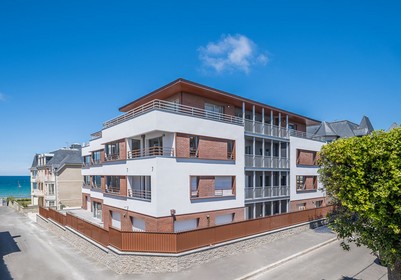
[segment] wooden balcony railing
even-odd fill
[[[143,149],[139,149],[128,151],[128,159],[133,159],[147,157],[163,156],[164,157],[174,157],[174,150],[173,148],[165,147],[154,146],[149,148]]]
[[[116,154],[105,154],[105,161],[113,161],[120,160],[120,156],[117,152]]]

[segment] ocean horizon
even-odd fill
[[[31,194],[30,185],[30,176],[0,176],[0,197],[6,197],[13,196],[16,198],[30,198]]]

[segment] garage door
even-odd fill
[[[187,220],[175,221],[174,224],[174,232],[178,232],[192,230],[197,228],[198,226],[198,219],[189,219]]]
[[[216,216],[215,220],[215,224],[218,225],[220,225],[230,223],[233,221],[233,214],[224,214],[226,215],[222,215]]]

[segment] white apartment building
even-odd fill
[[[321,206],[325,205],[325,194],[320,191],[317,177],[316,154],[324,143],[307,136],[306,126],[319,125],[319,121],[182,79],[178,79],[120,108],[122,115],[103,124],[102,130],[93,134],[89,144],[82,148],[84,184],[82,190],[82,206],[107,228],[111,226],[121,230],[136,231],[174,232],[199,228]]]

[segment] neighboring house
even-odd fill
[[[81,191],[83,181],[81,171],[82,166],[81,145],[75,144],[68,148],[59,149],[53,152],[35,155],[30,171],[31,179],[31,190],[32,204],[47,207],[53,207],[60,209],[67,207],[77,207],[81,206]]]
[[[319,190],[317,176],[316,155],[324,142],[307,139],[306,127],[312,125],[321,125],[319,121],[186,80],[179,79],[120,108],[122,115],[103,124],[103,129],[93,134],[89,144],[82,149],[84,183],[82,191],[82,207],[107,228],[111,226],[121,230],[134,231],[176,232],[294,211],[316,207],[325,206],[325,194]]]
[[[398,128],[400,126],[395,122],[394,121],[390,127],[389,127],[387,131],[389,131],[395,128]]]
[[[368,117],[364,116],[361,121],[359,125],[356,124],[347,120],[338,121],[332,122],[325,122],[325,121],[318,125],[310,126],[306,129],[311,138],[318,139],[328,142],[330,142],[340,138],[347,138],[357,136],[363,136],[372,133],[374,129]]]

